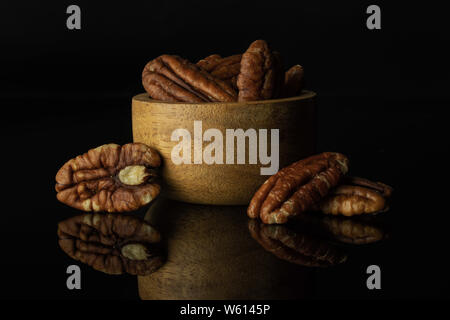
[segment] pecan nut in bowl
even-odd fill
[[[230,84],[225,81],[215,77],[187,60],[175,55],[162,55],[146,64],[142,74],[142,82],[145,89],[152,98],[159,100],[173,102],[229,102],[236,101],[237,97],[237,93]]]
[[[279,258],[295,264],[311,267],[328,267],[342,263],[347,260],[347,255],[339,249],[323,240],[300,231],[291,229],[284,225],[266,225],[257,220],[249,220],[248,227],[251,235],[266,251],[270,252]]]
[[[223,58],[217,54],[213,54],[197,62],[197,66],[208,72],[213,76],[219,79],[227,81],[236,89],[237,87],[237,77],[240,71],[240,62],[243,54],[238,54],[230,56]]]
[[[282,83],[281,84],[282,77],[279,75],[282,73],[281,60],[278,54],[273,54],[265,40],[255,40],[249,47],[242,57],[240,65],[240,72],[237,79],[237,86],[239,90],[238,101],[252,101],[276,98],[281,89]]]
[[[97,270],[109,274],[119,274],[128,273],[134,275],[148,275],[157,269],[163,264],[164,260],[159,246],[160,238],[159,232],[143,220],[134,216],[111,214],[85,214],[69,218],[59,223],[57,232],[61,249],[72,258],[87,264]]]
[[[285,74],[283,92],[282,97],[291,97],[296,96],[300,94],[303,88],[304,82],[304,70],[302,66],[298,65],[293,65]]]
[[[319,210],[325,214],[351,216],[366,214],[373,214],[383,212],[388,210],[388,199],[390,198],[393,191],[392,187],[380,182],[375,182],[359,177],[345,177],[344,181],[330,192],[318,205]]]
[[[348,172],[348,158],[340,153],[326,152],[296,162],[285,168],[284,168],[264,182],[252,198],[248,208],[247,213],[250,218],[255,218],[260,217],[263,222],[269,224],[279,224],[286,223],[289,218],[296,216],[310,209],[325,196],[326,196],[330,189],[336,186],[341,178]]]
[[[160,156],[156,151],[142,143],[130,143],[122,146],[115,144],[107,144],[90,150],[86,153],[70,160],[63,165],[56,174],[56,183],[57,199],[63,203],[80,210],[89,211],[123,212],[136,210],[149,203],[160,194],[160,185],[155,181],[156,175],[155,168],[159,167],[161,162]]]
[[[220,54],[212,54],[200,60],[196,63],[197,66],[210,73],[213,70],[218,66],[223,59]]]

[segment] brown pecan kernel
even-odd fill
[[[160,100],[171,101],[194,102],[206,102],[210,101],[229,102],[237,100],[237,93],[227,82],[215,77],[187,60],[175,55],[162,55],[146,64],[142,74],[143,86],[152,98]]]
[[[301,93],[303,87],[304,71],[303,67],[299,65],[294,65],[287,71],[286,71],[285,75],[283,91],[283,97],[290,97],[298,95]]]
[[[342,263],[347,260],[347,255],[335,247],[326,242],[307,234],[288,229],[285,225],[265,225],[256,220],[249,220],[248,226],[251,236],[266,250],[283,260],[300,265],[312,267],[326,267]]]
[[[240,62],[243,54],[238,54],[223,58],[217,54],[213,54],[197,62],[197,66],[208,72],[212,75],[219,79],[224,80],[230,83],[234,87],[232,88],[237,88],[236,81],[237,81],[237,77],[240,71]]]
[[[196,65],[204,70],[208,72],[210,72],[219,65],[219,64],[223,59],[220,55],[216,54],[211,54],[213,55],[208,56],[203,59],[199,60]]]
[[[201,103],[207,101],[207,98],[203,96],[199,93],[194,92],[193,90],[184,88],[168,78],[158,73],[149,71],[144,68],[143,77],[143,85],[150,97],[157,100],[171,102],[190,102],[192,103],[197,102]]]
[[[326,195],[330,189],[337,185],[342,176],[348,171],[348,158],[339,153],[326,152],[296,162],[281,170],[264,182],[264,183],[254,195],[249,205],[247,212],[250,218],[255,218],[260,217],[263,222],[268,224],[279,223],[277,224],[285,223],[291,217],[296,216],[303,212],[310,209]]]
[[[148,146],[140,143],[131,143],[123,146],[108,144],[90,150],[86,153],[70,160],[61,167],[56,176],[56,183],[57,199],[62,202],[77,209],[85,211],[96,211],[119,212],[136,210],[152,201],[160,193],[160,186],[152,179],[157,175],[153,169],[159,167],[161,162],[159,154]]]
[[[240,72],[237,79],[237,86],[239,90],[238,101],[249,101],[270,99],[276,97],[276,93],[279,92],[278,83],[279,75],[282,71],[280,61],[271,51],[266,41],[262,40],[255,40],[249,47],[242,57],[240,65]]]
[[[374,182],[358,177],[346,177],[345,181],[330,192],[330,194],[320,202],[318,206],[322,212],[326,214],[350,216],[375,213],[388,210],[387,201],[393,192],[391,187],[380,182]]]
[[[160,234],[151,225],[139,218],[133,216],[109,214],[95,214],[84,214],[70,218],[59,223],[57,232],[61,249],[73,258],[89,265],[95,269],[110,274],[117,274],[128,273],[134,275],[148,275],[161,266],[164,261],[156,244],[160,241]]]

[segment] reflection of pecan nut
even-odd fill
[[[283,92],[282,96],[285,97],[291,97],[299,95],[301,93],[303,86],[304,71],[302,66],[298,65],[295,65],[289,69],[285,74]]]
[[[109,214],[85,214],[70,218],[58,224],[58,230],[59,244],[63,251],[73,258],[89,265],[95,269],[110,274],[117,274],[128,273],[134,275],[149,275],[163,264],[163,258],[157,245],[160,240],[160,233],[143,220],[133,216]]]
[[[256,220],[249,220],[248,226],[251,236],[266,250],[270,252],[279,258],[295,264],[314,267],[326,267],[342,263],[347,260],[347,255],[342,252],[333,246],[310,235],[293,231],[282,225],[265,225]]]
[[[332,238],[340,242],[351,244],[367,244],[377,242],[386,238],[386,234],[383,229],[371,224],[353,220],[348,218],[344,219],[337,217],[324,217],[321,221],[321,227],[323,227]]]
[[[238,101],[249,101],[262,100],[276,98],[280,90],[280,74],[282,71],[281,62],[277,54],[274,55],[270,49],[266,41],[262,40],[256,40],[251,44],[247,50],[242,56],[240,67],[240,72],[237,79],[237,86],[239,90]]]
[[[350,216],[380,212],[388,210],[387,201],[393,192],[391,187],[380,182],[373,182],[366,179],[355,177],[346,177],[343,182],[329,193],[318,205],[320,211],[326,214]]]
[[[152,98],[160,100],[170,101],[174,102],[178,101],[185,102],[203,102],[214,101],[229,102],[237,100],[237,93],[227,82],[217,78],[188,61],[180,57],[173,55],[163,55],[147,63],[143,71],[142,76],[143,86]]]
[[[154,182],[155,173],[153,169],[160,166],[160,156],[156,151],[141,143],[131,143],[123,146],[108,144],[90,150],[86,153],[68,161],[60,168],[56,176],[56,182],[57,199],[62,202],[77,209],[85,211],[99,211],[116,212],[133,211],[151,202],[160,193],[160,185]]]
[[[341,154],[330,152],[326,152],[296,162],[285,168],[269,178],[259,189],[253,197],[248,208],[247,213],[250,218],[256,218],[259,216],[264,223],[285,223],[290,218],[308,210],[325,196],[331,188],[337,185],[340,179],[348,170],[348,158]]]

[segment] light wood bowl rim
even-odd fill
[[[234,106],[240,106],[255,105],[259,104],[264,103],[276,104],[286,102],[306,100],[314,98],[317,94],[313,91],[303,90],[301,95],[292,97],[275,99],[264,100],[237,102],[209,102],[199,103],[177,102],[169,102],[158,100],[151,99],[147,93],[141,93],[134,96],[133,100],[141,102],[150,103],[154,105],[156,104],[163,105],[177,105],[194,106],[198,107],[215,105]]]

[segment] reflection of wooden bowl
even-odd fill
[[[158,150],[164,160],[162,172],[165,183],[164,192],[169,198],[192,203],[232,205],[247,205],[256,189],[269,177],[260,173],[260,167],[269,167],[260,162],[259,149],[260,129],[267,129],[267,153],[270,154],[271,146],[270,141],[271,129],[279,129],[279,168],[312,154],[315,147],[315,108],[314,103],[315,93],[306,90],[299,97],[274,100],[247,102],[190,104],[182,103],[169,103],[151,100],[146,93],[135,96],[132,102],[132,120],[134,141],[144,143]],[[236,164],[237,143],[234,143],[234,164],[205,164],[199,147],[194,149],[194,121],[201,121],[202,128],[197,146],[202,145],[203,153],[210,142],[202,142],[202,135],[207,129],[216,128],[223,136],[223,163],[226,163],[226,129],[255,129],[259,143],[250,144],[258,149],[250,150],[257,156],[257,164],[249,164],[249,139],[245,139],[245,164]],[[174,164],[171,156],[173,148],[179,144],[179,140],[171,141],[172,133],[177,129],[187,129],[191,136],[191,164]],[[194,164],[194,158],[200,159],[201,164]]]
[[[214,206],[194,205],[158,199],[147,212],[146,219],[153,225],[160,230],[167,247],[167,262],[150,276],[138,277],[139,296],[143,299],[292,299],[304,297],[310,289],[311,270],[279,259],[265,250],[251,237],[247,225],[248,219],[245,213],[246,208],[241,206]]]

